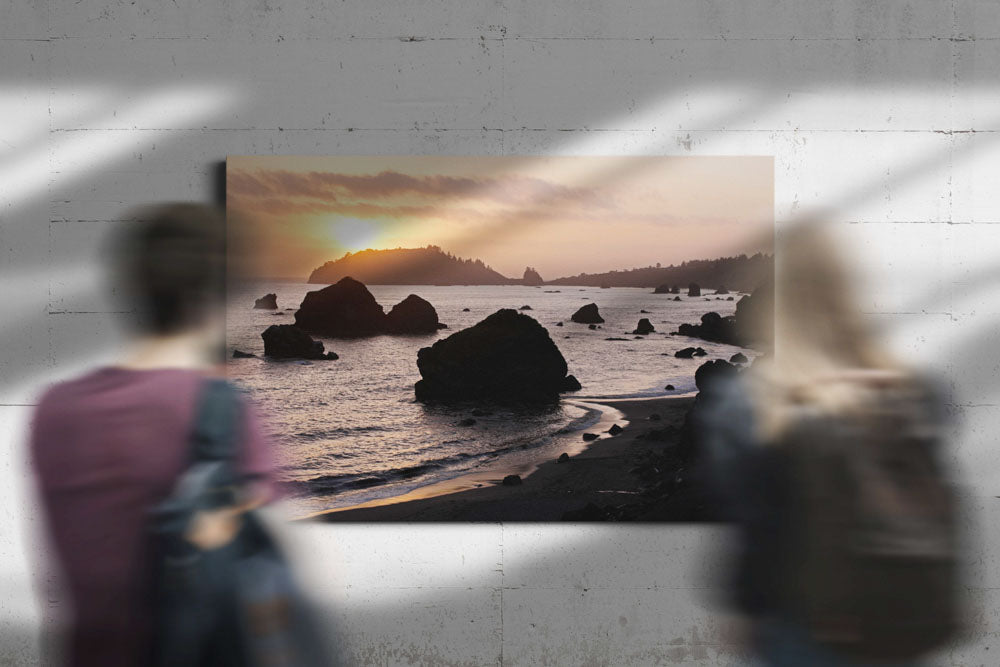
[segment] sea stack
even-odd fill
[[[363,283],[348,277],[344,277],[336,283],[322,289],[308,292],[295,316],[295,324],[304,331],[328,337],[360,337],[380,334],[386,332],[386,314]]]
[[[418,351],[417,365],[422,377],[415,385],[416,398],[420,401],[496,400],[501,402],[536,403],[557,400],[560,393],[580,389],[579,382],[571,375],[567,375],[566,361],[544,327],[531,317],[511,309],[501,309],[470,328],[461,330]]]
[[[696,297],[701,296],[701,290],[700,286],[696,283],[689,283],[688,294],[689,297]]]
[[[276,300],[276,293],[269,293],[255,300],[254,309],[260,309],[277,310],[278,306]]]
[[[323,343],[312,339],[307,333],[292,325],[272,325],[261,334],[264,344],[265,356],[275,359],[305,359],[316,360],[337,359],[338,355],[332,352],[325,352]]]
[[[442,328],[435,309],[428,301],[414,294],[410,294],[401,302],[395,305],[385,317],[386,332],[397,334],[424,334],[433,333]]]
[[[655,329],[648,318],[641,318],[636,328],[633,332],[633,334],[646,335],[655,331]]]
[[[595,324],[604,323],[605,320],[600,316],[597,303],[590,303],[580,308],[571,316],[571,320],[575,322],[589,324]]]
[[[539,286],[544,284],[544,281],[538,272],[532,267],[526,267],[522,279],[522,283],[527,286]]]

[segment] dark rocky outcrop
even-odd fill
[[[708,353],[703,348],[699,347],[687,347],[678,351],[673,355],[677,358],[692,358],[696,356],[704,356]]]
[[[673,300],[674,301],[681,301],[681,300],[680,296],[675,296]]]
[[[569,455],[566,453],[561,453],[557,460],[557,463],[565,463],[569,461],[570,459]]]
[[[274,359],[337,359],[338,355],[332,352],[324,352],[324,346],[322,342],[313,340],[306,332],[293,325],[272,325],[261,334],[264,344],[265,356]]]
[[[655,329],[648,318],[641,318],[636,328],[633,332],[633,334],[646,335],[655,331]]]
[[[648,314],[651,312],[644,309],[642,309],[638,312],[641,314]]]
[[[275,293],[269,293],[255,300],[254,309],[261,309],[274,310],[278,309]]]
[[[529,305],[524,305],[520,307],[519,310],[524,311],[533,310],[533,308]]]
[[[596,324],[604,323],[605,320],[599,314],[598,306],[594,303],[590,303],[580,308],[572,315],[571,320],[578,323]]]
[[[470,308],[467,307],[462,309],[462,312],[470,312]]]
[[[233,353],[232,358],[255,358],[256,355],[242,351],[238,349],[234,349]]]
[[[555,400],[560,393],[580,389],[579,384],[572,375],[567,375],[566,361],[544,327],[531,317],[511,309],[502,309],[469,328],[461,330],[418,351],[417,365],[422,377],[415,385],[416,398],[421,401],[434,400],[454,401],[488,399],[505,402],[523,402],[534,403]]]
[[[723,286],[721,287],[720,287],[715,291],[715,295],[727,295],[729,294],[729,290],[728,290]]]
[[[688,297],[696,297],[701,296],[701,290],[700,286],[696,283],[689,283],[688,292]]]
[[[718,382],[734,378],[738,373],[738,368],[724,360],[718,359],[704,362],[695,372],[695,382],[696,386],[700,392],[712,393]]]
[[[511,474],[504,477],[502,481],[502,486],[516,486],[522,484],[522,480],[520,476],[515,474]]]
[[[524,285],[531,286],[539,286],[545,283],[544,281],[538,272],[532,267],[526,267],[523,275],[522,282]]]
[[[336,283],[322,289],[308,292],[295,316],[295,325],[304,331],[330,337],[360,337],[380,334],[386,331],[386,314],[363,283],[348,277],[344,277]]]
[[[701,316],[701,324],[697,325],[687,324],[681,324],[678,328],[678,334],[698,338],[710,341],[733,345],[739,345],[739,340],[735,324],[735,317],[723,317],[715,312],[709,312]]]
[[[665,390],[670,391],[674,391],[675,389],[674,385],[670,384],[668,384],[665,386]]]
[[[592,441],[598,439],[599,435],[594,433],[584,433],[581,438],[585,441]]]
[[[555,324],[555,326],[560,327],[564,326],[563,322],[560,321]]]
[[[410,294],[402,301],[394,306],[385,317],[385,332],[399,334],[423,334],[432,333],[442,328],[435,309],[428,301],[414,294]]]
[[[617,424],[613,424],[607,432],[612,436],[620,434],[624,429]]]
[[[670,294],[670,286],[666,284],[655,287],[653,294]]]
[[[733,364],[744,364],[748,363],[748,358],[742,353],[737,353],[732,355],[729,362]]]

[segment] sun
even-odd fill
[[[338,218],[331,223],[331,236],[339,245],[350,252],[354,252],[373,247],[373,243],[381,231],[379,224],[371,220],[355,218]]]

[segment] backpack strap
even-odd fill
[[[203,508],[212,508],[235,504],[239,479],[236,463],[242,413],[242,403],[238,389],[224,379],[212,378],[203,382],[200,393],[190,440],[189,465],[174,495],[186,496]]]

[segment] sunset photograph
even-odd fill
[[[227,298],[228,373],[261,404],[280,450],[283,489],[300,515],[320,520],[532,521],[574,519],[712,521],[711,500],[696,481],[699,466],[687,418],[704,377],[740,368],[766,349],[766,337],[751,323],[772,297],[766,292],[773,273],[773,163],[770,157],[381,157],[229,156],[225,183],[233,266],[240,269]],[[664,482],[664,468],[687,474],[691,483]]]

